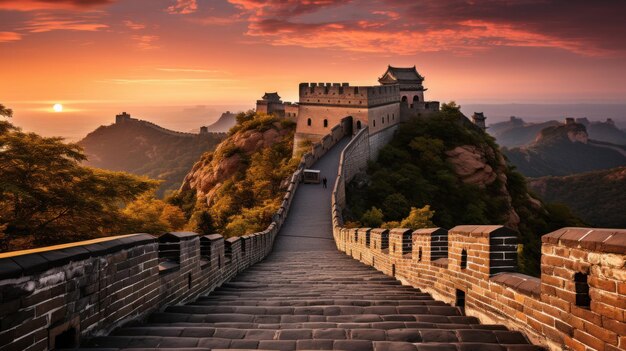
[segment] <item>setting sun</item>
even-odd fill
[[[63,110],[63,105],[58,103],[56,104],[54,104],[53,107],[54,112],[62,112]]]

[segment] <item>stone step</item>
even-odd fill
[[[326,339],[339,340],[346,339],[380,341],[400,341],[417,343],[440,342],[475,342],[509,344],[528,344],[528,340],[518,331],[486,330],[468,328],[452,329],[417,328],[380,329],[374,328],[322,328],[318,329],[312,328],[286,328],[282,329],[203,327],[148,327],[121,328],[110,335],[114,336],[137,337],[149,336],[168,337],[220,338],[233,339],[271,340],[318,339]]]
[[[424,295],[405,295],[395,296],[397,295],[381,296],[377,295],[373,296],[367,296],[361,295],[356,298],[351,295],[339,295],[335,294],[333,295],[309,297],[294,296],[287,300],[292,300],[296,301],[321,299],[328,300],[355,300],[378,301],[382,300],[395,301],[409,301],[407,300],[417,301],[432,300],[431,296],[426,294]],[[200,301],[221,301],[246,300],[269,301],[285,301],[286,299],[282,296],[261,296],[249,297],[247,296],[243,297],[233,294],[228,295],[214,295],[202,296],[197,299]]]
[[[371,351],[386,350],[403,350],[411,346],[415,350],[459,350],[502,351],[539,350],[529,345],[521,343],[505,343],[491,342],[494,335],[485,336],[487,341],[475,341],[473,336],[463,340],[459,340],[459,336],[443,331],[428,331],[419,334],[416,338],[423,338],[421,342],[396,340],[369,340],[380,338],[380,333],[370,330],[365,330],[357,333],[357,337],[366,337],[370,339],[333,339],[334,332],[330,331],[326,334],[321,334],[322,338],[300,337],[309,335],[312,331],[304,330],[282,330],[273,335],[276,339],[265,338],[273,333],[263,330],[253,330],[244,334],[238,333],[229,334],[225,333],[221,335],[227,337],[200,337],[120,336],[96,337],[88,341],[86,346],[101,348],[135,349],[156,348],[181,348],[226,349],[301,350],[310,349]],[[504,340],[510,338],[515,340],[515,336],[504,336]],[[403,333],[399,333],[398,338],[406,338]],[[382,345],[378,345],[379,342],[386,342]],[[458,341],[444,341],[454,339]]]
[[[279,300],[261,300],[239,299],[232,299],[227,298],[223,299],[199,299],[187,305],[220,306],[334,306],[363,306],[416,306],[427,305],[438,306],[447,306],[444,302],[428,298],[421,300],[359,300],[337,299],[301,299]]]
[[[300,289],[296,288],[292,289],[285,288],[281,289],[265,291],[261,290],[255,291],[237,291],[233,290],[231,291],[219,290],[212,293],[212,296],[247,296],[254,297],[285,296],[300,295],[309,293],[312,294],[323,294],[345,296],[356,298],[365,294],[368,295],[381,295],[385,294],[393,296],[426,296],[422,293],[408,290],[372,289],[317,289],[313,288],[307,289]]]
[[[420,290],[407,286],[402,286],[399,282],[395,283],[362,281],[356,282],[337,282],[321,280],[307,280],[291,281],[286,279],[284,280],[276,280],[271,278],[267,278],[273,280],[273,284],[264,284],[263,280],[257,281],[247,281],[246,287],[239,288],[239,287],[228,285],[224,285],[216,289],[215,291],[237,291],[260,290],[278,290],[286,288],[298,288],[305,289],[309,288],[324,289],[331,287],[334,287],[338,289],[345,288],[358,288],[362,290],[370,289],[381,290],[392,290],[396,287],[398,291],[407,291],[420,292]]]
[[[327,306],[213,306],[191,305],[168,306],[164,311],[174,313],[203,314],[227,314],[231,313],[236,314],[261,315],[310,315],[329,316],[352,315],[366,315],[370,314],[383,315],[420,315],[424,314],[450,316],[458,316],[462,314],[458,307],[448,306],[434,306],[430,305],[416,306],[339,306],[335,305]]]
[[[473,324],[477,324],[478,320],[474,317],[455,315],[440,315],[424,314],[420,315],[400,314],[383,315],[375,314],[341,315],[332,316],[316,315],[269,315],[237,314],[233,313],[225,314],[202,314],[159,312],[155,312],[147,319],[151,323],[178,323],[182,322],[201,323],[233,322],[244,323],[256,323],[260,324],[281,323],[322,322],[347,323],[370,323],[388,321],[413,322],[442,323]]]
[[[392,329],[410,328],[423,329],[469,329],[492,330],[502,330],[507,331],[508,329],[502,325],[482,324],[433,323],[419,322],[402,322],[389,321],[385,322],[361,323],[314,322],[261,324],[257,323],[231,322],[199,323],[180,322],[178,323],[151,323],[147,325],[138,324],[134,326],[129,325],[128,328],[223,328],[256,329],[296,329],[300,328],[317,329],[333,328],[352,329],[363,329],[370,328],[387,330]],[[119,331],[124,329],[117,329]]]

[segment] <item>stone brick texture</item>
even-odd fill
[[[467,315],[477,317],[482,323],[502,324],[512,329],[524,332],[533,343],[544,346],[551,350],[626,350],[626,229],[564,228],[542,236],[541,278],[516,273],[517,238],[515,232],[503,226],[467,225],[450,229],[432,228],[415,230],[368,228],[348,229],[343,227],[341,214],[345,204],[345,186],[354,176],[351,154],[345,151],[340,160],[340,167],[332,198],[333,232],[337,248],[353,258],[395,277],[404,283],[429,293],[436,299],[462,307]],[[357,157],[354,161],[358,166],[362,161]],[[353,138],[352,142],[359,143],[364,141]]]
[[[0,351],[16,350],[23,351],[54,349],[57,335],[73,329],[76,339],[108,333],[115,328],[168,306],[191,301],[201,294],[208,293],[252,265],[262,260],[270,253],[277,234],[286,218],[304,169],[312,165],[345,136],[352,134],[352,119],[346,118],[330,130],[330,134],[314,144],[310,152],[304,154],[298,167],[292,176],[280,208],[273,217],[273,221],[264,231],[226,240],[219,234],[201,236],[195,233],[173,232],[157,237],[146,234],[134,234],[104,238],[32,250],[0,254]]]

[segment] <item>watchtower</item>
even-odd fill
[[[268,93],[266,92],[260,100],[257,100],[256,107],[256,111],[260,113],[264,113],[268,114],[275,113],[282,117],[284,116],[285,108],[280,96],[279,96],[277,92],[272,92]]]
[[[125,112],[121,112],[123,113],[116,115],[116,124],[121,123],[127,122],[131,120],[131,115]]]
[[[472,122],[477,126],[483,130],[485,130],[487,129],[485,121],[486,119],[483,112],[475,112],[472,116]]]
[[[424,77],[418,73],[415,66],[406,68],[394,67],[389,65],[386,72],[378,80],[380,84],[384,86],[389,85],[399,85],[401,100],[403,105],[412,107],[416,102],[424,102],[424,93],[427,89],[423,85]]]

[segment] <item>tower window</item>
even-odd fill
[[[466,269],[467,267],[467,252],[464,248],[461,253],[461,259],[460,268],[462,269]]]
[[[373,121],[373,127],[377,126],[376,125],[376,121],[374,119]]]
[[[325,128],[328,127],[328,120],[326,119],[324,119],[323,124]]]
[[[311,118],[308,118],[307,121],[307,125],[310,126],[312,125],[312,121]]]
[[[455,306],[459,308],[463,313],[465,309],[465,293],[463,290],[457,289],[456,288],[456,292]]]
[[[580,307],[586,308],[590,308],[590,304],[591,300],[589,293],[588,275],[581,273],[576,273],[574,276],[576,305]]]
[[[356,124],[358,130],[359,128],[359,131],[362,127],[361,121],[357,121]]]

